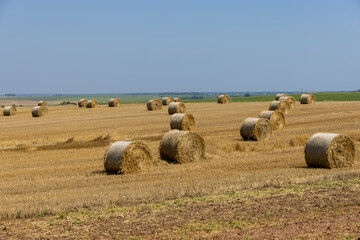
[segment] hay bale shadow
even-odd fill
[[[108,172],[105,170],[95,170],[97,171],[93,171],[92,174],[95,175],[123,175],[123,173],[109,172]]]

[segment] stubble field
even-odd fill
[[[352,168],[336,169],[307,169],[304,158],[304,147],[309,137],[317,132],[326,132],[347,134],[355,143],[357,153],[360,150],[360,102],[319,102],[313,105],[297,105],[286,117],[286,128],[275,131],[270,139],[258,142],[242,142],[239,131],[242,121],[248,117],[257,117],[260,112],[267,109],[269,102],[256,103],[232,103],[228,105],[221,105],[214,103],[187,103],[187,112],[193,114],[196,120],[196,131],[204,138],[206,145],[206,161],[188,164],[169,164],[160,159],[158,152],[159,141],[169,129],[170,118],[165,107],[158,111],[147,111],[145,104],[125,104],[116,109],[103,106],[92,109],[82,109],[75,106],[65,106],[49,107],[49,114],[41,118],[31,118],[31,107],[18,108],[18,113],[12,117],[0,117],[1,134],[0,139],[0,218],[3,224],[27,224],[31,221],[46,216],[57,216],[74,212],[110,209],[122,206],[137,206],[150,203],[163,203],[169,200],[219,196],[223,194],[244,192],[267,188],[284,188],[301,184],[316,184],[324,181],[330,182],[347,179],[358,179],[360,175],[360,162],[357,154],[355,164]],[[108,175],[104,172],[103,157],[109,143],[119,140],[141,140],[149,145],[156,160],[154,168],[147,172],[125,175]],[[138,236],[132,232],[124,235],[104,235],[104,237],[125,237]],[[153,232],[139,235],[151,238]],[[356,194],[359,182],[355,181]],[[203,229],[195,233],[209,231]]]

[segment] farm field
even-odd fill
[[[353,167],[340,169],[307,169],[304,158],[304,147],[309,137],[318,131],[347,134],[355,143],[357,154],[360,149],[360,101],[325,101],[310,105],[297,105],[286,117],[286,128],[275,131],[270,139],[258,142],[242,142],[239,131],[242,121],[248,117],[257,117],[260,112],[267,109],[269,102],[234,102],[228,105],[204,102],[186,104],[187,112],[193,114],[196,120],[196,131],[205,139],[207,159],[201,162],[180,165],[167,163],[159,158],[158,148],[160,139],[169,129],[170,117],[165,106],[160,111],[147,111],[145,104],[125,104],[117,108],[110,108],[104,105],[91,109],[83,109],[76,106],[50,106],[48,115],[41,118],[31,118],[31,107],[18,108],[17,115],[10,117],[0,116],[0,191],[2,195],[0,203],[0,238],[41,238],[51,234],[52,238],[62,238],[66,237],[140,239],[167,238],[214,238],[221,239],[274,237],[285,238],[351,238],[360,237],[360,168],[359,153]],[[104,172],[103,157],[109,144],[118,140],[141,140],[148,144],[156,161],[155,167],[147,172],[125,175],[108,175]]]
[[[12,104],[28,106],[35,106],[39,100],[47,101],[49,105],[57,105],[64,101],[69,101],[75,103],[81,98],[90,99],[95,99],[102,105],[107,105],[109,98],[119,98],[122,103],[144,103],[149,99],[166,97],[167,96],[178,97],[183,98],[183,102],[212,102],[216,101],[217,94],[199,93],[178,94],[168,93],[161,94],[150,94],[144,95],[140,94],[136,95],[123,95],[119,94],[109,95],[83,95],[75,96],[77,95],[61,96],[38,96],[16,97],[6,97],[0,98],[0,104],[3,105],[13,105]],[[356,92],[324,92],[314,93],[317,101],[360,101],[360,91]],[[251,93],[250,97],[241,97],[232,95],[232,102],[257,102],[272,101],[274,97],[274,94]],[[298,94],[289,94],[298,100],[301,94],[297,93]],[[203,99],[192,99],[195,96]]]

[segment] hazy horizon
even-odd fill
[[[248,93],[254,96],[258,95],[270,95],[278,93],[298,94],[303,93],[342,93],[360,92],[360,90],[356,90],[352,91],[316,91],[312,92],[300,91],[224,91],[220,92],[216,91],[202,92],[137,92],[129,93],[125,92],[119,93],[112,92],[112,93],[59,93],[23,93],[15,94],[17,97],[30,96],[35,96],[33,97],[40,96],[38,97],[45,96],[81,96],[92,95],[96,96],[107,95],[111,96],[120,95],[162,95],[167,94],[182,95],[189,95],[196,94],[207,95],[222,94],[243,95]],[[13,94],[15,93],[7,93],[5,94],[0,94],[0,97],[15,97],[13,96],[4,96],[8,94]]]
[[[1,81],[0,96],[7,93],[22,94],[78,94],[95,93],[110,94],[114,92],[132,93],[177,92],[262,92],[355,91],[359,89],[360,61],[360,0],[343,1],[327,0],[311,1],[307,0],[299,2],[282,0],[270,1],[195,1],[170,2],[166,1],[138,2],[130,2],[110,0],[103,2],[93,0],[83,1],[47,1],[43,0],[25,1],[0,0],[0,77]]]

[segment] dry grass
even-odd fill
[[[360,162],[357,157],[353,167],[341,169],[308,169],[304,157],[304,147],[308,138],[317,132],[330,132],[346,134],[354,140],[358,153],[360,149],[360,102],[319,102],[313,105],[300,105],[286,116],[287,126],[282,130],[276,131],[269,139],[259,142],[245,142],[240,140],[240,125],[246,117],[257,117],[259,112],[267,108],[268,102],[261,103],[233,103],[229,105],[219,105],[215,103],[187,103],[187,111],[195,116],[197,126],[196,130],[205,140],[208,160],[184,165],[167,163],[160,160],[158,152],[159,141],[170,128],[169,124],[170,118],[166,108],[156,111],[148,111],[143,104],[128,104],[122,106],[122,111],[104,106],[93,109],[79,108],[75,106],[49,107],[50,114],[44,118],[31,118],[31,108],[19,108],[17,114],[10,119],[0,115],[0,125],[2,132],[0,139],[0,190],[2,197],[0,204],[0,218],[23,217],[55,213],[87,207],[150,201],[157,201],[188,196],[212,195],[237,190],[268,186],[279,186],[337,178],[350,175],[360,175]],[[118,140],[142,140],[148,144],[157,160],[157,167],[150,172],[124,175],[108,175],[104,172],[103,157],[109,143]]]

